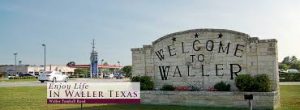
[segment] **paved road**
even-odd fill
[[[300,82],[281,82],[278,84],[283,85],[300,85]]]
[[[26,81],[22,82],[0,82],[0,87],[12,87],[27,86],[45,86],[48,84],[46,83],[41,83],[38,81]],[[72,79],[68,81],[71,82],[127,82],[130,80],[128,79],[91,79],[83,78],[79,78],[77,79]]]

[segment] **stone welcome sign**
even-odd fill
[[[249,35],[239,32],[221,29],[194,29],[170,34],[160,38],[152,43],[152,45],[144,45],[143,48],[133,48],[132,51],[133,76],[144,75],[152,77],[155,83],[155,88],[160,88],[162,85],[169,84],[176,86],[194,86],[199,88],[202,90],[206,90],[212,88],[217,83],[221,81],[228,82],[231,86],[233,91],[237,90],[234,80],[239,74],[249,74],[253,75],[260,74],[267,74],[272,81],[272,90],[275,91],[278,89],[278,81],[277,56],[277,41],[274,39],[260,40],[256,37],[250,37]]]

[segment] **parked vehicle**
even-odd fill
[[[109,74],[105,74],[104,72],[103,77],[105,79],[109,79]]]
[[[22,73],[18,74],[19,76],[20,77],[30,76],[34,76],[34,75],[27,73]]]
[[[109,78],[112,79],[114,78],[114,74],[110,73],[112,74],[109,74]]]
[[[300,73],[297,69],[289,69],[288,68],[287,73]]]
[[[42,83],[45,81],[50,81],[54,82],[61,81],[67,82],[69,78],[68,76],[61,73],[62,72],[54,71],[47,71],[39,74],[41,75],[38,77],[38,80]]]
[[[124,77],[125,76],[121,73],[115,73],[114,76],[116,79],[123,79]]]
[[[15,75],[8,75],[8,79],[12,79],[16,77]]]

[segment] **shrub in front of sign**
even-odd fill
[[[254,78],[249,74],[242,74],[238,75],[235,79],[236,87],[241,91],[251,91],[253,90],[252,86],[253,88]]]
[[[140,76],[133,76],[131,79],[132,82],[140,82]]]
[[[154,82],[150,79],[152,78],[148,76],[135,76],[131,78],[131,81],[134,82],[140,82],[140,86],[141,90],[153,90],[154,86]]]
[[[226,82],[220,81],[222,82],[217,83],[214,85],[214,89],[218,91],[230,91],[230,84],[224,83]]]
[[[166,91],[174,91],[175,89],[176,88],[172,85],[163,85],[161,89],[161,90]]]
[[[154,82],[150,79],[152,78],[148,76],[142,76],[140,79],[140,81],[142,85],[141,86],[141,90],[153,90],[154,86]]]
[[[257,75],[253,77],[249,74],[242,74],[238,76],[237,76],[235,80],[236,86],[240,91],[255,92],[267,92],[271,91],[271,85],[269,77],[265,74],[263,74]]]
[[[253,90],[257,92],[267,92],[271,91],[271,83],[269,77],[265,74],[262,74],[254,76]]]

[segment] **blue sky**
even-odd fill
[[[131,48],[140,47],[145,44],[151,44],[151,42],[167,34],[179,31],[198,28],[215,28],[235,30],[249,34],[251,36],[266,39],[274,38],[278,40],[279,60],[288,55],[294,55],[300,58],[300,48],[298,48],[300,33],[300,1],[296,0],[250,0],[248,1],[236,0],[141,0],[0,0],[0,64],[14,64],[14,58],[13,53],[18,51],[18,60],[22,60],[23,64],[43,64],[43,50],[42,43],[47,44],[47,64],[65,64],[70,61],[74,61],[78,64],[85,64],[89,63],[89,57],[91,50],[91,45],[92,39],[96,39],[96,49],[99,54],[99,59],[103,59],[111,64],[116,64],[119,60],[122,65],[126,65],[131,64]]]

